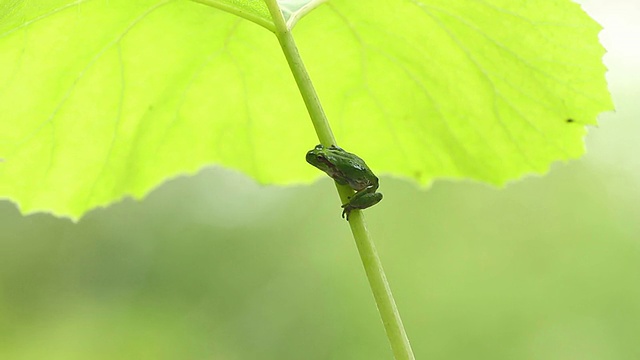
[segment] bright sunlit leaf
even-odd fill
[[[322,175],[303,161],[305,152],[317,143],[313,129],[274,35],[263,5],[254,1],[100,0],[84,1],[52,0],[44,1],[0,0],[0,159],[0,196],[16,201],[24,212],[47,211],[76,218],[93,207],[105,205],[129,195],[139,198],[166,179],[214,164],[240,170],[263,183],[284,184],[308,181]],[[293,31],[341,146],[363,157],[376,173],[409,177],[426,184],[437,178],[475,179],[499,185],[528,173],[544,173],[553,161],[577,158],[584,152],[583,138],[586,124],[595,124],[597,114],[612,108],[601,63],[604,50],[597,40],[600,27],[570,0],[447,0],[367,1],[331,0],[308,12],[321,2],[280,1],[295,4],[288,11],[289,26],[306,13]],[[238,8],[222,12],[221,3]],[[252,16],[238,17],[243,10]]]

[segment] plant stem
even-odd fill
[[[302,60],[290,30],[288,29],[276,0],[265,0],[270,11],[275,24],[275,33],[281,46],[306,106],[319,140],[325,146],[329,146],[333,144],[337,144],[312,82]]]
[[[411,360],[415,359],[387,280],[374,244],[367,230],[363,214],[360,210],[354,210],[350,215],[349,223],[372,291],[390,343],[395,359],[400,360]],[[318,137],[321,143],[326,146],[337,144],[317,94],[305,67],[290,30],[286,24],[276,0],[265,0],[274,22],[276,35],[301,93]],[[342,186],[335,183],[342,202],[346,203],[353,194],[353,190],[347,186]]]

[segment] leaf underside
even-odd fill
[[[45,1],[0,0],[0,159],[0,196],[16,201],[24,212],[46,211],[73,218],[129,195],[139,198],[166,179],[214,164],[240,170],[263,183],[287,184],[311,181],[321,175],[304,162],[304,153],[318,142],[274,35],[252,22],[198,1],[121,0]],[[341,146],[362,156],[376,173],[409,177],[427,185],[436,178],[471,179],[499,185],[528,173],[544,173],[553,161],[577,158],[584,153],[585,125],[596,123],[596,115],[613,107],[607,90],[602,61],[604,50],[598,41],[599,26],[571,1],[455,0],[376,0],[366,1],[333,0],[316,8],[298,23],[293,32]]]

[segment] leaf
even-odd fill
[[[271,18],[268,8],[263,0],[192,0],[192,1],[211,6],[244,18],[264,27],[270,31],[274,31],[274,24]],[[288,28],[292,29],[299,19],[327,0],[277,0]]]
[[[192,1],[214,7],[246,19],[266,28],[272,32],[274,28],[274,24],[271,18],[268,8],[263,0],[192,0]]]
[[[128,194],[139,199],[165,179],[215,164],[242,171],[263,183],[286,184],[309,181],[322,175],[304,162],[304,153],[317,143],[300,97],[272,32],[220,9],[188,1],[137,0],[43,1],[0,0],[0,159],[0,196],[14,200],[24,212],[47,211],[75,218],[94,207],[108,204]],[[295,36],[341,146],[363,157],[377,173],[408,177],[426,184],[437,178],[473,179],[499,185],[526,174],[545,172],[553,161],[577,158],[584,152],[583,138],[586,124],[595,124],[596,114],[612,108],[601,61],[604,51],[597,38],[600,27],[570,0],[399,1],[378,0],[366,1],[335,0],[318,7],[295,27]]]

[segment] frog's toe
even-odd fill
[[[342,214],[342,218],[345,218],[346,215],[346,219],[348,222],[350,213],[352,210],[352,208],[347,205],[349,204],[344,204],[346,205],[342,205],[343,210]]]

